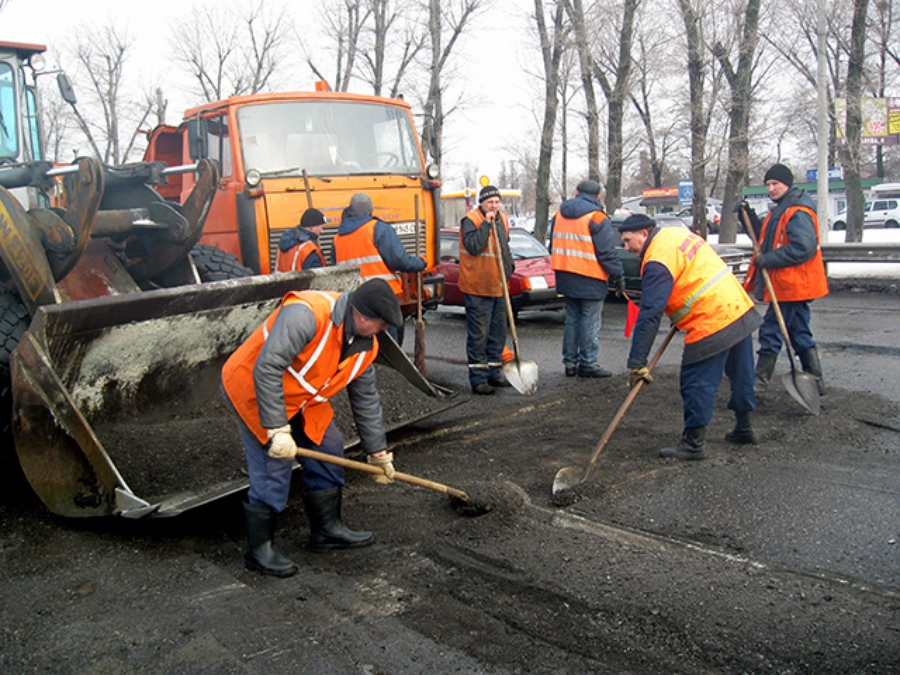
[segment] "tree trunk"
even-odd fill
[[[590,44],[587,38],[582,0],[572,0],[566,4],[569,17],[573,24],[577,44],[582,88],[585,96],[585,113],[587,128],[587,144],[588,178],[600,182],[599,115],[593,83],[593,76],[594,66],[590,50]]]
[[[864,214],[864,197],[861,184],[860,163],[862,117],[861,110],[861,100],[863,81],[864,52],[866,36],[866,20],[868,0],[854,0],[854,13],[851,31],[851,47],[848,65],[847,90],[847,117],[845,129],[845,145],[841,147],[841,152],[847,199],[847,219],[846,242],[861,242],[863,236]]]
[[[693,185],[692,201],[693,229],[705,239],[709,236],[706,216],[706,183],[705,176],[706,162],[705,153],[708,123],[704,110],[704,98],[703,45],[700,21],[688,0],[679,0],[688,43],[688,60],[687,65],[689,80],[691,147],[691,177]]]

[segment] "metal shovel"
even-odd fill
[[[602,452],[630,406],[646,382],[640,379],[633,387],[615,415],[596,448],[586,467],[582,469],[575,467],[566,467],[558,471],[553,481],[552,494],[555,496],[562,492],[574,488],[588,480]],[[652,371],[678,330],[673,324],[661,345],[648,365],[648,371]]]
[[[502,250],[497,232],[496,218],[490,230],[497,255],[497,259],[505,302],[510,330],[513,342],[514,360],[502,365],[502,371],[513,388],[522,394],[529,395],[537,392],[538,378],[538,366],[534,361],[521,360],[512,304],[509,293],[506,275],[503,263]]]
[[[767,269],[761,267],[760,271],[770,298],[771,305],[775,314],[784,339],[786,352],[790,363],[791,372],[782,376],[782,381],[789,395],[815,416],[820,413],[820,400],[817,382],[813,374],[797,370],[794,357],[789,334],[768,273]],[[741,203],[740,212],[744,227],[753,244],[754,252],[758,257],[760,251],[756,233],[751,224],[745,206]]]

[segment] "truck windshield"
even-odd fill
[[[14,75],[13,69],[6,63],[0,63],[0,159],[16,159],[19,153],[18,144],[18,132]]]
[[[422,174],[422,165],[410,117],[405,110],[391,106],[368,103],[328,101],[295,101],[250,105],[240,108],[237,115],[245,170],[257,169],[264,175],[286,175],[305,171],[312,176],[375,174]]]

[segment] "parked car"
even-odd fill
[[[552,268],[549,250],[539,241],[523,228],[510,227],[510,250],[515,262],[515,271],[507,281],[514,315],[518,315],[519,311],[539,309],[560,309],[564,304],[562,297],[557,295],[556,290],[555,274]],[[440,241],[440,261],[436,268],[436,273],[444,275],[444,288],[443,305],[465,306],[465,296],[458,288],[459,268],[459,229],[442,229]]]
[[[707,214],[706,218],[707,222],[707,228],[709,233],[718,233],[721,216],[721,206],[717,205],[711,205],[707,204],[706,209]],[[693,215],[692,206],[681,210],[675,215],[690,229],[693,225]]]
[[[873,228],[878,227],[895,228],[900,227],[900,199],[877,199],[865,202],[864,213],[864,228]],[[833,230],[846,230],[846,209],[831,219]]]
[[[752,255],[752,251],[727,244],[710,244],[713,248],[728,265],[739,281],[743,281],[747,273]],[[636,255],[628,251],[620,244],[617,248],[618,256],[624,267],[626,286],[626,290],[631,298],[640,296],[642,284],[640,274],[640,260]],[[690,229],[681,218],[662,215],[658,215],[653,218],[658,227],[678,227],[686,230]],[[613,215],[611,221],[613,228],[617,230],[624,218]]]

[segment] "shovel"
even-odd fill
[[[646,382],[640,379],[632,388],[603,435],[587,465],[583,470],[576,467],[568,467],[558,470],[553,482],[552,491],[554,496],[578,486],[587,481],[605,447],[630,406]],[[648,366],[648,371],[652,371],[678,330],[673,324],[658,350],[652,358]]]
[[[358,470],[372,474],[381,475],[385,473],[381,467],[300,447],[298,447],[296,455],[323,462],[337,465],[350,469]],[[432,481],[415,476],[395,471],[394,479],[447,494],[449,496],[468,503],[470,497],[463,491]]]
[[[496,218],[491,229],[494,246],[496,252],[502,287],[506,306],[509,325],[513,343],[514,360],[502,365],[502,371],[513,388],[522,394],[529,395],[536,392],[538,383],[538,366],[534,361],[521,360],[513,310],[503,263],[502,250],[497,232]]]
[[[784,339],[786,352],[790,363],[791,372],[782,376],[782,381],[789,395],[815,416],[820,412],[820,401],[817,382],[814,375],[797,370],[788,331],[769,276],[767,269],[761,268],[760,270],[775,314]],[[758,257],[760,251],[756,233],[751,224],[743,202],[740,208],[741,216],[745,229],[753,244],[754,252]]]

